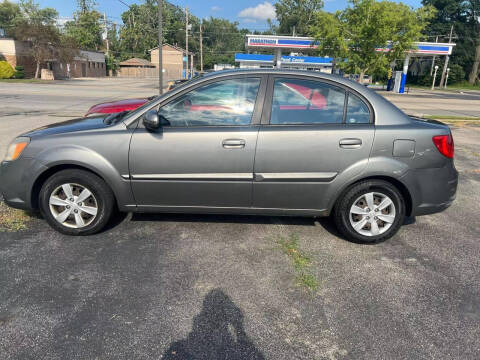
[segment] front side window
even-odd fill
[[[348,100],[347,112],[346,117],[346,124],[364,124],[370,122],[370,112],[368,106],[357,96],[352,93],[349,93]]]
[[[178,127],[191,126],[225,126],[246,125],[250,124],[253,113],[260,82],[260,78],[238,78],[214,82],[195,89],[183,95],[159,109],[159,114],[166,126],[174,126]]]
[[[273,96],[271,119],[270,124],[318,124],[339,123],[343,122],[345,99],[345,92],[342,88],[319,81],[305,80],[293,78],[280,78],[275,80]]]

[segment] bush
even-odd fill
[[[461,66],[457,64],[450,64],[449,68],[450,68],[448,80],[448,84],[452,84],[461,82],[465,80],[465,76],[466,76],[465,72]]]
[[[14,71],[12,67],[8,62],[4,61],[0,61],[0,79],[9,79],[13,77],[14,73]]]
[[[23,79],[25,77],[24,68],[23,66],[16,66],[15,69],[14,73],[14,77],[17,79]]]

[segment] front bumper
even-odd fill
[[[449,161],[443,168],[421,169],[410,170],[401,180],[405,183],[410,191],[412,198],[412,216],[426,215],[440,212],[446,209],[452,204],[456,197],[456,193],[458,184],[458,173],[454,166],[453,161]]]
[[[20,157],[19,159],[9,162],[3,161],[0,165],[0,191],[6,204],[12,207],[20,209],[29,210],[33,209],[32,202],[32,191],[35,181],[41,173],[48,168],[33,158]]]

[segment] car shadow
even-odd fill
[[[179,222],[193,222],[216,223],[227,223],[250,224],[273,224],[292,225],[315,226],[315,219],[310,217],[293,217],[250,215],[238,215],[216,214],[183,214],[161,213],[133,213],[130,220],[134,222],[151,222],[156,221]]]
[[[244,327],[244,315],[241,309],[237,307],[233,301],[221,289],[213,289],[204,298],[201,312],[193,320],[192,330],[185,339],[178,341],[172,342],[161,358],[170,360],[177,359],[191,359],[206,360],[227,359],[238,360],[242,359],[263,360],[265,358],[261,351],[257,349],[246,333]]]

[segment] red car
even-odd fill
[[[135,109],[141,106],[149,101],[155,97],[151,97],[146,99],[129,99],[110,102],[103,103],[92,106],[88,111],[85,116],[88,116],[96,114],[103,114],[118,113],[124,111],[130,111]]]

